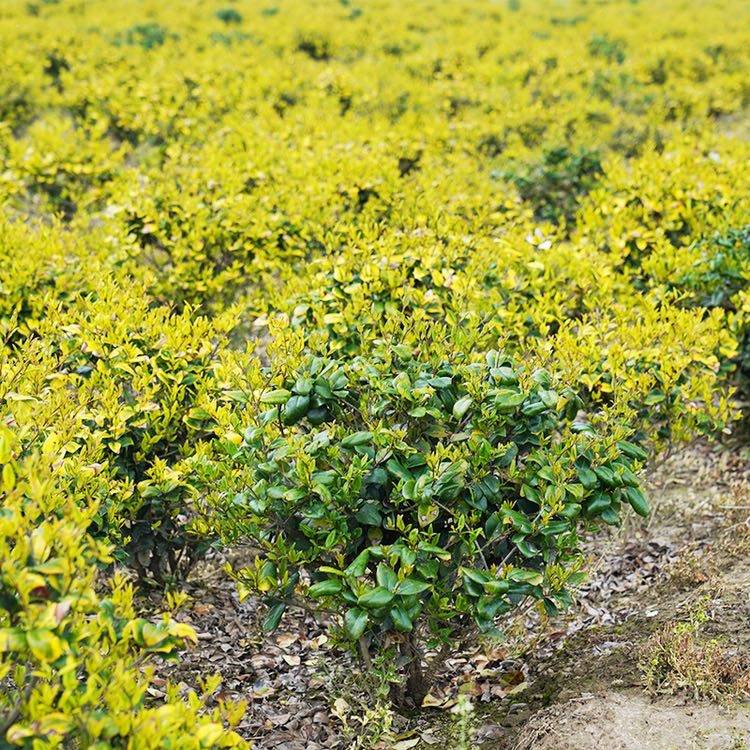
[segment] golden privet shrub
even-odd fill
[[[224,728],[223,719],[237,716],[237,707],[227,706],[225,712],[205,712],[202,699],[193,692],[184,699],[171,687],[162,706],[148,706],[146,693],[154,673],[149,661],[151,654],[172,655],[187,641],[195,640],[193,629],[166,616],[157,622],[141,618],[134,613],[132,586],[120,575],[104,583],[101,570],[112,561],[110,546],[91,537],[86,531],[96,511],[95,505],[84,510],[61,492],[49,467],[49,454],[18,461],[19,443],[8,429],[0,430],[0,465],[3,477],[0,492],[0,712],[0,736],[11,746],[42,748],[60,746],[150,748],[242,747],[240,737]]]

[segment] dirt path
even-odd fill
[[[518,750],[584,750],[605,748],[611,750],[744,750],[750,740],[750,713],[741,707],[727,708],[710,704],[695,704],[677,699],[650,700],[637,691],[623,692],[610,691],[600,695],[571,701],[547,711],[534,719],[526,729],[514,748]]]

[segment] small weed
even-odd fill
[[[458,750],[472,750],[473,746],[472,741],[472,737],[474,725],[474,706],[469,697],[464,694],[460,694],[456,704],[451,710],[453,717],[452,729],[451,733],[454,747]]]
[[[391,747],[396,738],[394,723],[397,718],[393,710],[390,694],[392,682],[397,678],[392,666],[384,658],[373,662],[373,669],[363,674],[350,672],[332,674],[323,666],[331,685],[336,683],[339,687],[332,702],[332,712],[342,725],[342,736],[350,750],[364,750],[376,746]]]
[[[712,572],[710,568],[712,562],[710,553],[701,553],[693,549],[682,554],[668,568],[667,573],[670,583],[679,590],[689,590],[705,583],[710,579]]]
[[[669,692],[688,691],[697,698],[702,697],[716,699],[750,695],[750,660],[745,656],[739,655],[719,640],[705,638],[702,634],[703,627],[709,619],[704,602],[696,607],[685,622],[667,624],[647,641],[642,650],[640,667],[644,674],[648,688],[655,692]]]

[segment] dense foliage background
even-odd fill
[[[433,675],[426,655],[493,628],[504,614],[532,603],[556,614],[583,578],[579,531],[650,511],[637,474],[649,456],[672,441],[728,430],[746,393],[750,263],[750,5],[734,0],[426,1],[180,0],[5,0],[0,6],[0,340],[0,727],[7,743],[20,746],[217,747],[243,743],[229,728],[243,709],[227,703],[207,714],[204,700],[217,686],[210,678],[187,698],[171,690],[160,707],[148,699],[150,653],[172,652],[195,634],[168,615],[136,617],[133,585],[173,590],[207,550],[239,542],[252,545],[253,561],[232,571],[243,594],[259,595],[268,606],[266,628],[275,628],[289,606],[317,607],[368,668],[377,654],[399,654],[404,681],[392,689],[394,703],[420,703]]]

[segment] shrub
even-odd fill
[[[170,35],[169,31],[164,27],[158,23],[150,22],[151,23],[137,24],[128,29],[124,35],[124,40],[127,45],[139,45],[146,50],[150,50],[161,46],[166,42]]]
[[[228,25],[241,23],[243,19],[241,14],[235,8],[222,8],[215,13],[216,17]]]
[[[530,341],[526,347],[562,377],[578,383],[587,410],[603,413],[603,418],[625,421],[642,437],[661,445],[689,439],[697,434],[709,435],[727,428],[736,414],[730,389],[721,389],[726,374],[725,363],[736,357],[737,345],[722,311],[685,310],[653,299],[634,295],[627,306],[614,305],[605,313],[588,314],[580,320],[564,322],[555,336]]]
[[[625,429],[599,434],[589,423],[576,420],[580,403],[571,387],[556,385],[547,371],[529,369],[494,351],[481,360],[425,361],[407,347],[381,345],[372,356],[343,361],[310,356],[298,369],[271,378],[273,387],[259,394],[266,409],[247,431],[234,459],[246,470],[238,490],[215,498],[220,511],[216,520],[228,538],[247,537],[260,551],[252,566],[236,572],[243,591],[263,595],[270,607],[265,626],[275,629],[286,607],[303,598],[339,616],[344,636],[357,644],[366,665],[374,651],[394,647],[408,664],[405,693],[419,705],[429,686],[432,668],[423,668],[423,645],[448,644],[474,630],[491,631],[499,616],[527,601],[537,601],[551,614],[570,604],[569,588],[581,580],[578,527],[599,521],[617,525],[626,507],[645,515],[649,509],[634,472],[647,454],[639,447],[624,440]]]
[[[142,576],[161,582],[184,575],[211,540],[192,537],[183,529],[196,488],[184,463],[202,443],[214,437],[222,407],[217,401],[221,391],[214,374],[217,342],[228,330],[218,319],[213,322],[187,311],[173,315],[163,308],[151,309],[139,286],[105,280],[94,285],[97,291],[87,294],[70,293],[62,306],[55,300],[39,307],[39,298],[32,293],[29,313],[22,329],[13,327],[13,333],[27,334],[0,352],[0,358],[7,376],[0,391],[3,402],[1,414],[17,425],[24,452],[32,452],[44,445],[58,457],[60,480],[83,505],[94,498],[101,502],[92,532],[118,544],[118,557],[129,562]]]
[[[688,299],[691,304],[709,308],[718,307],[736,311],[735,295],[747,287],[750,276],[750,225],[740,227],[734,227],[697,241],[691,245],[687,257],[691,262],[676,270],[672,278],[666,281],[668,288],[677,290],[683,295],[689,295]]]
[[[568,224],[573,224],[579,201],[596,183],[598,178],[603,172],[598,152],[583,149],[575,153],[565,146],[546,151],[540,164],[533,165],[523,172],[510,175],[522,199],[530,203],[537,219],[557,222],[563,220]]]
[[[750,331],[748,327],[747,306],[748,289],[750,285],[750,225],[740,226],[695,241],[674,259],[673,266],[663,275],[659,274],[659,263],[655,258],[644,264],[644,271],[656,271],[650,283],[677,294],[680,305],[688,307],[717,308],[728,311],[727,323],[737,342],[736,357],[725,357],[723,364],[726,370],[733,369],[738,365],[744,380],[750,371]]]
[[[331,57],[331,44],[329,39],[321,33],[317,32],[309,32],[300,35],[297,42],[296,49],[305,54],[314,61],[328,61]]]
[[[389,249],[379,256],[370,248],[359,251],[352,250],[340,256],[321,258],[307,271],[312,281],[306,290],[294,297],[290,306],[292,326],[303,331],[318,331],[325,335],[334,351],[351,354],[363,351],[372,340],[384,336],[389,329],[445,322],[458,326],[471,316],[474,300],[480,293],[476,281],[478,275],[466,248],[440,248],[433,249],[411,248]]]
[[[612,264],[632,271],[634,276],[657,280],[672,279],[688,271],[697,259],[690,249],[700,244],[702,251],[706,247],[703,243],[743,225],[748,214],[746,161],[748,147],[743,143],[730,150],[724,143],[705,143],[679,139],[661,154],[651,149],[637,159],[608,163],[605,176],[582,202],[577,218],[577,240],[603,250],[612,256]],[[718,152],[725,151],[724,159]]]
[[[0,427],[0,463],[2,474],[0,490],[0,739],[6,745],[30,748],[61,747],[132,747],[173,748],[244,747],[242,740],[223,726],[220,711],[204,716],[204,701],[193,692],[183,701],[174,687],[168,687],[163,705],[150,705],[146,696],[154,674],[149,655],[173,656],[186,640],[195,640],[194,630],[167,617],[155,622],[134,616],[132,587],[118,575],[107,584],[106,596],[100,596],[96,581],[102,567],[112,562],[111,549],[86,533],[96,508],[81,509],[60,491],[49,468],[50,456],[16,460],[21,448],[11,432]],[[236,719],[243,707],[227,705],[224,712]]]
[[[594,34],[590,39],[588,45],[589,53],[593,56],[600,56],[606,59],[610,63],[622,64],[625,60],[626,55],[625,50],[625,42],[621,39],[612,38],[607,35]]]

